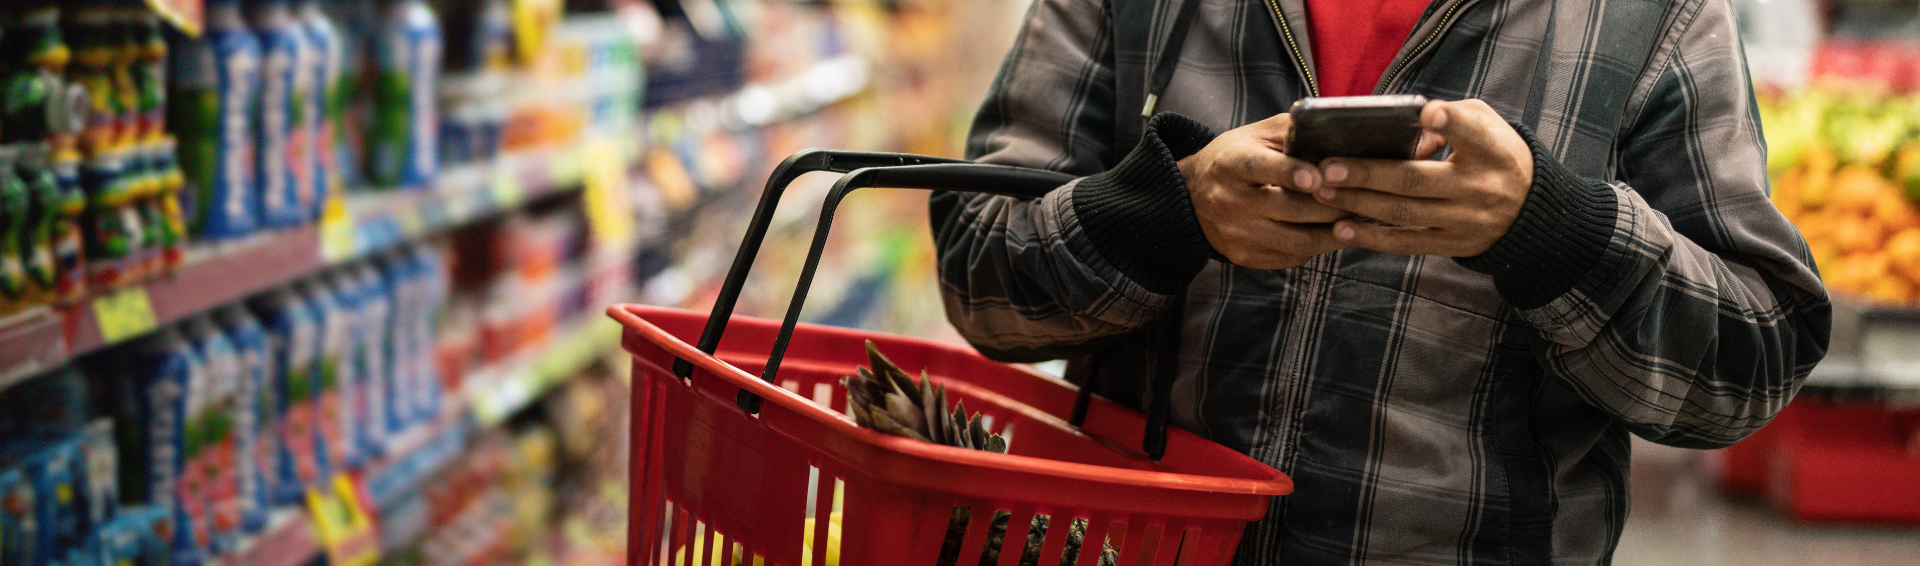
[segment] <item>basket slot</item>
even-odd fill
[[[970,506],[955,506],[942,536],[942,545],[936,559],[936,566],[957,566],[959,557],[971,519]]]
[[[813,491],[815,498],[812,529],[805,534],[806,544],[810,545],[810,550],[803,559],[803,564],[809,566],[823,566],[827,564],[826,559],[828,549],[837,532],[829,533],[830,529],[834,524],[831,518],[837,506],[836,495],[841,493],[844,485],[843,481],[826,473],[820,473]]]
[[[969,505],[969,518],[966,528],[966,532],[957,563],[971,566],[977,563],[982,555],[995,513],[990,506],[978,504]]]
[[[1066,513],[1055,513],[1046,534],[1046,538],[1037,555],[1035,564],[1049,566],[1062,563],[1064,559],[1064,552],[1071,533],[1075,528],[1077,522],[1080,526],[1080,530],[1084,531],[1085,520]]]

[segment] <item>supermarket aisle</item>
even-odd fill
[[[1786,566],[1809,565],[1886,566],[1920,564],[1920,527],[1803,525],[1793,522],[1760,501],[1728,496],[1717,489],[1699,470],[1708,453],[1664,447],[1634,439],[1633,511],[1614,562],[1620,566]]]

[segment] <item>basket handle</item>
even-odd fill
[[[749,271],[768,230],[779,201],[788,185],[803,174],[811,172],[827,172],[848,173],[863,168],[944,163],[966,163],[960,160],[907,154],[807,149],[794,154],[783,161],[769,177],[738,250],[696,347],[709,355],[715,352],[736,304]],[[673,368],[675,374],[682,378],[691,378],[693,365],[684,359],[676,359]]]
[[[770,177],[696,348],[708,354],[715,353],[754,259],[764,238],[774,211],[787,185],[805,172],[828,171],[847,173],[835,182],[825,198],[810,248],[789,306],[761,377],[764,382],[774,382],[821,260],[837,206],[854,190],[871,187],[987,193],[1025,199],[1039,198],[1077,177],[1061,172],[902,154],[806,150],[786,159]],[[1165,403],[1154,403],[1141,447],[1157,462],[1165,452]],[[735,401],[746,412],[758,414],[761,397],[742,388]],[[676,358],[675,373],[684,378],[691,378],[692,363]],[[1083,406],[1090,397],[1091,388],[1081,387],[1075,406]],[[1155,389],[1168,389],[1158,381],[1172,381],[1156,377]],[[1084,416],[1084,409],[1077,409],[1077,416]]]

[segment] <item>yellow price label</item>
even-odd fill
[[[306,498],[316,535],[326,552],[330,564],[345,566],[370,566],[378,562],[378,540],[373,528],[373,518],[359,495],[359,491],[351,479],[345,475],[337,475],[320,487],[307,490]]]
[[[340,261],[356,254],[357,243],[353,222],[342,195],[339,191],[330,191],[323,206],[319,226],[322,257],[330,263]]]
[[[517,207],[524,198],[525,191],[520,181],[517,168],[503,163],[501,167],[495,167],[495,172],[490,183],[490,188],[495,206],[495,210],[507,210]]]
[[[146,4],[157,14],[176,27],[186,35],[190,37],[198,37],[202,28],[204,4],[203,0],[146,0]]]
[[[137,286],[111,292],[94,299],[92,306],[104,341],[108,343],[118,342],[150,331],[157,327],[157,319],[144,287]]]

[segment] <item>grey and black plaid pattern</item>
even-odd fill
[[[1180,296],[1151,293],[1101,256],[1074,210],[1072,186],[1032,202],[948,194],[934,196],[941,271],[948,312],[956,327],[984,353],[1008,360],[1097,359],[1103,394],[1137,404],[1154,351],[1149,326],[1181,325],[1173,422],[1251,454],[1293,476],[1298,488],[1248,531],[1237,560],[1244,564],[1591,564],[1608,562],[1627,513],[1628,434],[1679,446],[1713,447],[1737,441],[1765,424],[1788,400],[1825,350],[1828,300],[1799,234],[1768,203],[1762,140],[1727,0],[1536,2],[1520,0],[1436,0],[1403,49],[1410,70],[1381,91],[1451,99],[1478,97],[1533,132],[1536,152],[1552,158],[1613,208],[1611,233],[1597,264],[1541,304],[1515,309],[1527,264],[1508,266],[1504,280],[1451,258],[1397,256],[1350,248],[1287,271],[1259,271],[1211,261]],[[968,154],[975,159],[1091,175],[1113,168],[1140,140],[1145,83],[1177,6],[1173,0],[1038,0],[974,125]],[[1303,55],[1308,45],[1302,0],[1205,0],[1161,107],[1222,131],[1279,113],[1310,90],[1278,23],[1285,18]],[[1173,299],[1185,300],[1182,321],[1155,320]]]

